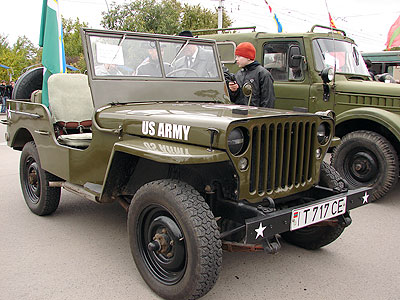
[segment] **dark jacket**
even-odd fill
[[[273,85],[274,81],[269,71],[263,67],[256,61],[246,66],[237,72],[235,76],[237,82],[240,88],[235,92],[229,91],[232,102],[243,105],[248,105],[249,99],[243,95],[242,90],[243,85],[248,82],[252,83],[253,92],[251,97],[251,101],[250,105],[255,106],[262,107],[266,107],[273,108],[275,101],[275,95]]]

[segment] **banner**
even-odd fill
[[[335,28],[336,29],[337,28],[332,18],[330,13],[328,13],[329,15],[330,26],[331,28]]]
[[[264,0],[268,7],[271,14],[273,14],[273,17],[277,25],[277,29],[279,33],[282,32],[282,25],[279,20],[275,12],[274,14],[271,7],[266,0]]]
[[[42,59],[42,63],[45,68],[43,79],[42,96],[42,103],[48,107],[48,98],[47,81],[50,76],[55,73],[65,73],[66,71],[65,53],[63,39],[61,16],[59,12],[59,5],[58,0],[43,0],[42,13],[41,25],[39,42],[39,46],[43,47]]]
[[[400,15],[391,27],[389,31],[387,41],[385,45],[386,45],[387,50],[389,50],[394,47],[400,47]]]

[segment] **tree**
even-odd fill
[[[8,42],[6,37],[0,35],[0,63],[9,67],[9,69],[0,68],[0,78],[5,80],[9,80],[11,73],[11,80],[16,80],[21,74],[24,69],[29,66],[40,63],[41,53],[40,49],[33,44],[26,36],[18,37],[18,38],[14,45],[10,46]]]
[[[65,49],[66,63],[73,66],[77,68],[82,72],[86,70],[86,66],[83,55],[83,49],[82,42],[80,34],[80,28],[89,26],[86,22],[81,23],[78,17],[76,20],[70,19],[72,18],[66,19],[62,18],[63,27],[64,49]]]
[[[132,2],[119,5],[113,3],[109,12],[102,12],[103,17],[101,24],[108,29],[130,31],[169,34],[173,35],[183,30],[191,30],[209,28],[216,28],[218,24],[218,15],[217,11],[212,11],[197,5],[192,6],[187,4],[183,5],[176,0],[137,0]],[[233,23],[225,13],[224,18],[224,28],[229,26]]]

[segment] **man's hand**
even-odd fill
[[[229,88],[232,92],[236,92],[237,91],[239,87],[237,83],[232,81],[230,81],[229,84]]]

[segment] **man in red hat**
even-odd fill
[[[252,44],[248,42],[243,42],[238,45],[235,51],[236,64],[241,68],[236,74],[235,77],[236,81],[229,81],[229,91],[231,99],[235,104],[274,108],[275,96],[273,85],[274,80],[269,71],[263,67],[255,60],[256,50]],[[249,104],[249,98],[244,95],[242,91],[242,86],[249,82],[252,86],[252,92],[251,101]]]

